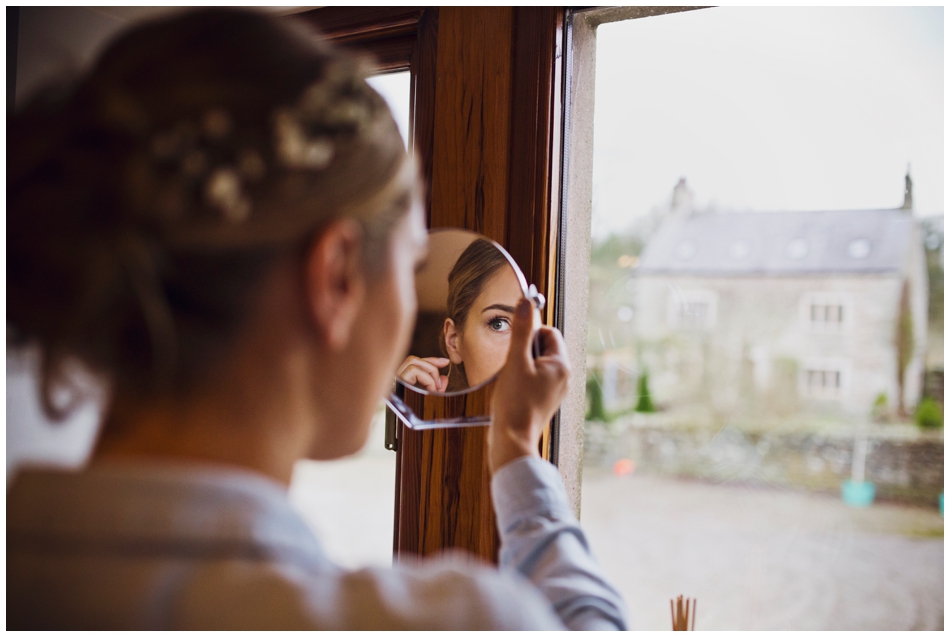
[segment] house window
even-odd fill
[[[869,256],[871,249],[871,244],[869,240],[861,238],[853,240],[849,243],[847,251],[848,251],[848,256],[853,259],[863,259]]]
[[[830,394],[835,397],[840,390],[841,384],[841,372],[838,370],[807,370],[807,377],[808,391],[810,395],[824,396]]]
[[[679,304],[679,322],[682,327],[705,327],[708,322],[710,314],[709,303],[704,301],[686,301]]]
[[[790,259],[799,260],[804,259],[808,254],[810,249],[807,241],[802,238],[794,238],[786,245],[786,254]]]
[[[849,329],[851,324],[851,307],[850,298],[846,295],[830,293],[811,293],[803,296],[801,308],[802,321],[808,331],[816,333],[841,333]]]
[[[717,296],[715,292],[704,290],[690,290],[672,289],[670,298],[669,319],[671,327],[688,330],[707,330],[715,327],[717,310]]]
[[[826,400],[836,400],[844,397],[846,388],[846,371],[848,367],[847,362],[835,360],[812,360],[803,362],[801,367],[800,388],[800,394],[807,398]]]
[[[844,312],[842,304],[824,304],[812,303],[810,309],[811,323],[818,324],[827,327],[840,327],[843,321]]]

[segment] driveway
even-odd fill
[[[698,599],[696,629],[716,630],[743,629],[783,630],[848,629],[898,630],[943,629],[943,520],[936,511],[884,504],[853,510],[831,496],[731,485],[720,485],[641,476],[617,477],[600,469],[586,468],[582,490],[582,523],[601,564],[628,601],[632,629],[668,630],[671,626],[669,599],[681,594]]]

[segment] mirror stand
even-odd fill
[[[385,399],[386,404],[403,424],[410,429],[419,431],[423,430],[478,426],[487,426],[491,424],[490,415],[450,417],[427,420],[420,419],[398,396],[392,395]]]

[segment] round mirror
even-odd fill
[[[503,366],[507,353],[514,310],[521,297],[531,298],[540,309],[544,298],[531,286],[527,286],[524,276],[511,257],[500,245],[475,232],[453,229],[430,230],[428,258],[415,279],[419,307],[410,350],[397,371],[397,381],[412,390],[427,394],[454,395],[474,390],[491,381]]]

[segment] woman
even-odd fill
[[[296,460],[340,458],[359,449],[408,341],[415,304],[413,270],[424,256],[426,239],[416,173],[390,114],[355,61],[321,43],[301,25],[241,11],[215,9],[192,12],[137,28],[110,45],[90,74],[69,90],[35,104],[10,124],[8,156],[8,328],[20,343],[41,346],[44,406],[51,415],[62,415],[77,363],[108,386],[107,408],[90,465],[80,472],[26,471],[13,482],[7,498],[7,607],[9,628],[404,628],[488,628],[623,627],[622,603],[601,575],[568,508],[556,471],[537,457],[538,437],[565,393],[567,372],[560,335],[541,326],[544,356],[533,360],[528,349],[537,318],[523,302],[513,324],[504,385],[496,394],[489,455],[502,544],[501,572],[444,562],[412,569],[345,571],[329,562],[316,539],[288,504],[286,488]]]
[[[477,238],[461,253],[448,276],[447,314],[439,341],[444,358],[408,356],[397,373],[402,380],[431,391],[454,392],[477,386],[493,377],[501,369],[507,354],[514,308],[523,295],[519,282],[506,257],[489,241]],[[441,374],[441,369],[447,367],[446,374]]]

